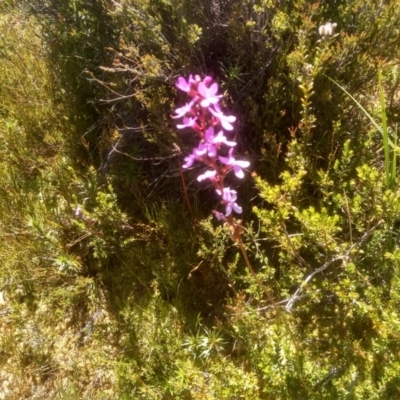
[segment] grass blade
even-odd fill
[[[383,136],[384,135],[382,127],[378,124],[368,112],[345,88],[340,85],[335,81],[328,76],[324,75],[337,86],[353,100],[357,105],[364,113],[374,126],[382,135]],[[394,149],[394,145],[392,141],[388,138],[388,144]]]
[[[380,102],[381,108],[382,130],[384,149],[385,166],[386,178],[386,185],[389,189],[391,187],[395,177],[392,174],[392,170],[390,164],[389,137],[387,125],[387,119],[386,112],[385,101],[382,84],[382,76],[380,68],[378,71],[378,81]]]

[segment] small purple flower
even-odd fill
[[[193,79],[191,74],[188,79],[188,81],[186,81],[184,77],[179,77],[175,85],[177,88],[185,92],[190,92],[191,88],[191,82]]]
[[[210,104],[216,104],[222,96],[223,95],[216,95],[216,94],[218,90],[218,84],[216,83],[212,83],[208,88],[204,82],[200,82],[198,86],[198,91],[200,95],[205,98],[199,104],[203,107],[209,107]]]
[[[228,116],[224,115],[219,105],[220,104],[215,104],[214,107],[216,109],[209,108],[209,110],[220,122],[223,128],[228,131],[233,130],[233,126],[230,124],[236,121],[236,117],[234,116]]]
[[[236,203],[237,196],[237,192],[234,190],[230,190],[230,188],[223,188],[223,192],[221,194],[221,190],[217,190],[217,194],[221,195],[226,207],[225,208],[225,216],[229,216],[232,212],[232,210],[239,214],[243,213],[242,212],[242,208]]]
[[[187,127],[193,127],[195,125],[196,121],[197,118],[194,118],[190,117],[188,118],[184,118],[183,120],[183,124],[177,124],[177,128],[179,129],[183,129]]]
[[[215,170],[211,171],[209,170],[199,176],[198,176],[197,180],[200,182],[204,180],[209,179],[214,180],[215,178],[216,172]]]
[[[193,106],[195,103],[197,99],[197,97],[194,97],[191,102],[186,104],[185,106],[178,108],[175,111],[176,115],[171,118],[180,118],[182,117],[191,111]]]
[[[225,157],[219,156],[219,160],[224,164],[228,166],[232,166],[235,174],[238,178],[243,178],[244,174],[242,168],[246,168],[251,164],[247,161],[237,161],[233,156],[233,149],[232,147],[229,151],[229,157]]]

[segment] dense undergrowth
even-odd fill
[[[153,0],[8,0],[0,4],[0,399],[392,399],[400,396],[400,298],[399,247],[400,197],[395,168],[388,182],[382,134],[359,107],[332,79],[351,93],[379,124],[383,124],[378,79],[381,70],[392,164],[397,154],[396,127],[399,120],[400,7],[396,2],[368,0],[343,1]],[[251,163],[250,172],[240,186],[232,179],[231,186],[239,191],[243,210],[243,240],[257,276],[273,296],[273,302],[253,278],[227,230],[210,215],[218,200],[211,187],[196,181],[199,168],[182,173],[181,162],[195,144],[185,131],[177,131],[171,116],[175,107],[185,101],[173,87],[177,77],[189,73],[214,76],[224,91],[223,105],[237,117],[235,136],[240,150]],[[334,34],[321,37],[317,27],[329,21],[338,23]]]

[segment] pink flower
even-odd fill
[[[232,147],[229,151],[229,157],[224,157],[220,156],[219,159],[222,163],[228,166],[232,166],[235,174],[238,178],[243,178],[244,174],[242,168],[246,168],[251,164],[247,161],[237,161],[233,156],[233,149]]]
[[[175,111],[176,115],[171,118],[180,118],[182,117],[191,111],[193,106],[195,103],[197,99],[197,97],[194,97],[191,102],[186,104],[185,106],[178,108]]]
[[[230,190],[230,188],[223,188],[223,192],[221,194],[221,190],[217,190],[217,194],[222,195],[223,202],[224,202],[226,207],[225,210],[225,216],[229,216],[232,212],[232,210],[239,214],[242,213],[242,209],[236,202],[237,196],[237,192],[234,190]]]
[[[184,77],[179,77],[175,85],[177,88],[185,92],[190,92],[191,88],[191,82],[193,79],[191,74],[188,79],[188,81],[186,81]]]
[[[234,116],[228,116],[224,115],[218,103],[214,105],[215,110],[211,108],[209,108],[209,110],[220,122],[223,128],[228,131],[233,130],[233,125],[232,127],[231,123],[236,121],[236,117]]]
[[[223,131],[221,131],[213,138],[212,142],[215,144],[218,144],[223,143],[228,146],[231,147],[236,146],[236,142],[232,141],[228,141],[226,137],[224,136]]]
[[[205,83],[204,82],[200,82],[198,86],[198,91],[200,95],[204,98],[199,104],[203,107],[207,107],[211,104],[216,104],[222,96],[223,95],[216,95],[216,94],[218,90],[218,84],[216,83],[212,83],[210,87],[207,87]]]
[[[236,143],[232,141],[228,141],[226,137],[223,135],[223,131],[220,131],[215,137],[215,132],[213,127],[211,125],[206,131],[204,136],[204,140],[195,151],[195,154],[202,155],[207,153],[209,157],[214,158],[217,156],[217,150],[219,149],[221,142],[231,147],[236,145]]]

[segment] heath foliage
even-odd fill
[[[217,0],[4,0],[0,6],[0,399],[392,399],[400,396],[400,296],[399,253],[400,190],[397,178],[397,125],[399,121],[400,4],[391,1]],[[227,176],[227,184],[240,198],[243,243],[258,279],[251,272],[226,227],[211,215],[219,200],[212,185],[195,180],[201,170],[183,171],[184,159],[197,143],[188,132],[177,130],[172,114],[188,100],[174,88],[178,76],[210,75],[222,89],[221,106],[236,118],[234,134],[237,152],[251,163],[241,184]],[[334,22],[333,32],[318,27]]]

